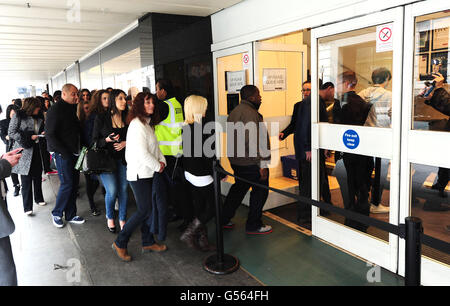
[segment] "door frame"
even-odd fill
[[[444,1],[434,0],[430,0],[425,2],[420,2],[405,6],[404,51],[403,78],[403,94],[402,135],[401,172],[402,181],[400,203],[400,220],[404,220],[410,213],[411,189],[412,185],[411,174],[411,164],[414,163],[432,166],[441,166],[450,167],[450,160],[447,155],[440,152],[450,152],[450,132],[425,131],[412,129],[413,117],[414,62],[415,50],[415,18],[420,16],[447,10],[450,10],[450,5]],[[450,285],[450,266],[439,262],[426,256],[422,256],[421,274],[422,278],[422,284],[427,285]],[[399,245],[399,274],[404,276],[405,272],[405,243],[402,238]]]
[[[319,149],[329,149],[371,156],[387,158],[391,160],[390,193],[390,207],[389,222],[398,226],[398,211],[400,180],[399,176],[400,168],[401,107],[402,83],[403,29],[404,7],[399,7],[313,29],[311,34],[312,92],[312,101],[318,101],[318,38],[393,22],[394,26],[393,56],[392,91],[393,106],[392,113],[392,129],[343,125],[337,125],[326,123],[319,123],[319,115],[317,103],[311,103],[312,141],[312,197],[315,201],[320,199],[319,186]],[[332,244],[393,272],[397,272],[398,264],[398,236],[389,233],[389,243],[364,233],[349,228],[341,224],[318,215],[319,209],[312,207],[312,229],[313,235],[325,240]],[[345,147],[341,139],[343,134],[348,129],[356,130],[360,136],[361,142],[358,148],[351,150]],[[327,138],[321,136],[327,134]]]

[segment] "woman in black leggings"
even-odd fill
[[[133,191],[136,201],[137,210],[126,223],[112,246],[119,258],[125,261],[130,261],[132,257],[128,254],[127,245],[130,238],[135,229],[140,226],[142,235],[142,252],[161,252],[167,250],[167,246],[163,244],[157,244],[150,229],[149,222],[152,203],[152,192],[153,176],[155,172],[162,172],[166,165],[166,161],[162,153],[159,148],[158,142],[154,131],[154,127],[159,121],[157,114],[155,112],[155,105],[157,98],[149,93],[140,93],[136,97],[128,116],[127,122],[129,125],[126,140],[127,142],[125,156],[127,163],[127,178]]]

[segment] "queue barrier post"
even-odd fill
[[[422,221],[421,219],[414,217],[406,217],[405,220],[405,286],[420,286],[421,278],[421,250],[423,230]]]
[[[235,272],[239,267],[239,260],[235,257],[228,254],[224,254],[223,235],[222,216],[222,212],[220,183],[216,169],[218,161],[214,159],[213,168],[214,187],[215,193],[216,223],[216,244],[217,254],[207,257],[204,261],[204,269],[209,272],[213,274],[221,275],[228,274]]]

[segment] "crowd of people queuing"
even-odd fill
[[[182,220],[180,239],[190,247],[203,251],[215,250],[208,240],[206,224],[214,217],[214,201],[212,167],[214,158],[189,154],[183,157],[183,143],[182,130],[204,125],[204,120],[208,105],[206,98],[198,95],[189,95],[182,105],[175,97],[173,87],[169,80],[159,79],[156,84],[156,93],[131,91],[129,95],[119,89],[94,90],[80,89],[71,84],[66,84],[52,96],[45,93],[40,97],[13,100],[12,104],[8,106],[6,119],[0,122],[1,135],[6,145],[6,152],[20,157],[12,167],[11,173],[15,196],[19,196],[21,190],[25,215],[33,215],[34,204],[46,205],[42,191],[42,173],[58,175],[60,183],[55,204],[51,213],[53,225],[58,228],[64,227],[66,223],[83,224],[86,220],[77,213],[77,198],[79,194],[80,171],[75,168],[82,147],[105,149],[114,164],[111,171],[98,173],[84,172],[86,192],[92,216],[102,216],[102,208],[93,199],[98,189],[103,190],[107,231],[118,234],[111,246],[119,258],[125,261],[132,260],[127,250],[128,241],[138,226],[142,230],[142,251],[162,252],[166,250],[167,225],[169,221]],[[137,210],[128,217],[129,187],[133,193]],[[194,153],[194,148],[186,147]]]
[[[46,205],[42,192],[42,173],[58,173],[60,185],[52,213],[53,226],[63,228],[66,223],[83,224],[86,220],[77,214],[77,202],[80,173],[75,168],[82,146],[106,149],[113,163],[111,171],[100,173],[84,173],[86,192],[92,216],[101,216],[101,209],[94,201],[94,195],[101,185],[104,197],[107,232],[118,233],[112,245],[115,254],[124,261],[131,261],[127,246],[133,233],[140,226],[142,238],[142,252],[166,252],[167,223],[182,219],[180,239],[188,246],[203,251],[210,251],[216,248],[209,243],[206,225],[214,216],[213,160],[218,157],[207,154],[201,149],[215,132],[197,134],[196,130],[204,131],[208,101],[200,95],[189,95],[182,105],[175,96],[170,80],[161,79],[156,82],[156,93],[131,91],[128,95],[120,89],[92,90],[80,89],[68,83],[50,97],[46,92],[40,97],[13,100],[6,110],[6,119],[0,122],[1,136],[6,145],[6,152],[0,160],[0,179],[11,176],[16,197],[22,188],[24,212],[30,216],[33,212],[33,204]],[[380,68],[372,73],[373,85],[358,94],[354,91],[358,81],[354,71],[346,71],[339,75],[336,86],[332,82],[319,83],[319,101],[320,121],[329,122],[325,102],[334,101],[331,118],[334,123],[343,124],[389,127],[392,107],[391,93],[385,89],[392,77],[388,69]],[[259,111],[262,101],[259,89],[253,85],[246,85],[240,90],[241,102],[228,115],[228,122],[256,123],[258,138],[252,140],[247,132],[243,140],[245,156],[236,155],[228,156],[233,172],[238,176],[265,186],[269,185],[269,165],[271,157],[263,154],[262,150],[270,150],[270,141],[265,149],[258,142],[268,134],[261,124],[264,120]],[[336,165],[342,161],[346,171],[345,183],[340,184],[345,208],[363,214],[388,212],[390,208],[380,205],[380,185],[370,183],[373,168],[380,177],[386,176],[387,165],[374,158],[355,154],[335,152]],[[295,104],[291,122],[279,135],[280,141],[294,133],[294,144],[299,167],[299,194],[311,199],[311,82],[307,81],[302,84],[303,101]],[[268,189],[236,179],[225,200],[221,223],[224,228],[234,228],[232,220],[245,195],[251,187],[249,211],[246,224],[246,233],[262,235],[272,233],[272,228],[262,222],[262,210],[268,196]],[[0,226],[1,260],[0,271],[11,276],[9,284],[14,284],[15,269],[8,237],[11,232],[11,218],[0,204],[0,218],[7,218]],[[320,150],[320,172],[321,196],[325,202],[332,203],[324,161],[331,154],[326,150]],[[429,99],[429,104],[448,115],[448,96],[439,89]],[[136,210],[128,219],[128,186],[132,190],[136,204]],[[305,205],[299,205],[299,219],[311,218],[311,209]],[[367,226],[346,219],[346,225],[365,231]],[[248,154],[254,146],[257,150],[255,157]],[[370,188],[372,188],[372,208],[369,200]],[[7,200],[3,193],[0,201]],[[53,162],[56,172],[50,167]]]

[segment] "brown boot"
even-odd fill
[[[142,247],[142,253],[153,252],[162,252],[167,250],[167,246],[163,244],[161,245],[160,245],[156,243],[155,244],[148,246]]]
[[[195,239],[196,233],[201,225],[200,221],[196,218],[191,222],[187,228],[183,233],[180,238],[180,240],[186,243],[189,247],[193,248],[197,247],[195,245]]]
[[[118,247],[115,242],[113,242],[112,247],[113,249],[116,253],[119,258],[124,261],[129,262],[131,261],[131,257],[132,256],[128,255],[127,249],[123,249]]]
[[[208,238],[207,229],[205,225],[202,225],[199,230],[198,233],[198,237],[197,244],[199,249],[204,252],[207,252],[216,250],[215,246],[209,244]]]

